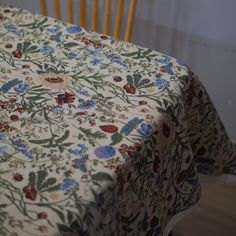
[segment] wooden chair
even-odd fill
[[[123,14],[123,10],[124,0],[114,0],[117,4],[115,19],[114,32],[113,37],[118,38],[120,37],[121,29]],[[135,12],[136,0],[127,0],[130,1],[129,7],[128,18],[126,24],[124,41],[130,41],[132,29],[134,14]],[[103,29],[102,33],[109,35],[110,33],[109,28],[110,30],[110,17],[112,0],[104,0],[104,4],[103,25]],[[98,27],[98,16],[99,0],[92,0],[92,8],[91,31],[97,31]],[[86,27],[86,0],[79,0],[79,7],[78,11],[80,19],[80,26]],[[69,23],[73,23],[73,0],[66,0],[67,22]],[[60,0],[53,0],[54,10],[54,17],[60,20],[61,19],[60,4]],[[46,0],[41,0],[41,9],[43,15],[47,15],[47,7]],[[49,0],[47,1],[53,1]]]

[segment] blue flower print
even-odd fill
[[[11,80],[3,84],[0,89],[0,92],[5,93],[6,93],[13,87],[21,83],[21,82],[23,82],[18,79],[15,79]]]
[[[116,152],[114,148],[110,146],[100,146],[102,147],[97,147],[94,152],[95,156],[101,159],[105,159],[112,158],[115,154]]]
[[[79,185],[79,181],[78,183],[75,179],[71,178],[67,177],[69,178],[66,178],[62,181],[64,182],[60,184],[60,190],[64,191],[65,192],[69,192],[75,188],[75,187]]]
[[[173,67],[172,64],[168,64],[166,65],[161,67],[161,71],[166,73],[170,75],[174,75],[173,71]]]
[[[68,27],[67,26],[66,30],[69,34],[73,34],[80,33],[82,30],[83,29],[79,26],[73,25]]]
[[[91,64],[94,66],[101,63],[103,60],[104,59],[95,58],[94,57],[92,61],[90,61],[90,65]]]
[[[88,149],[88,147],[84,144],[78,144],[77,146],[80,148],[81,152],[81,153],[85,153]]]
[[[199,186],[199,182],[195,179],[186,179],[186,183],[187,182],[193,186],[194,187],[198,187]]]
[[[29,149],[28,148],[28,145],[22,143],[18,140],[14,140],[13,142],[12,140],[12,144],[20,151]]]
[[[141,135],[146,136],[150,136],[153,132],[153,128],[150,124],[144,123],[142,123],[141,126],[141,128],[137,130]]]
[[[4,141],[6,139],[6,135],[1,133],[0,134],[0,141]]]
[[[147,234],[147,235],[158,236],[161,234],[162,230],[161,226],[156,227],[158,228],[153,228],[148,231]]]
[[[90,96],[88,92],[88,91],[80,89],[77,89],[76,92],[80,95],[87,96],[85,97],[90,97]]]
[[[154,59],[157,64],[160,63],[161,64],[165,64],[171,60],[171,57],[166,55],[161,55],[161,57],[158,57]]]
[[[143,119],[140,119],[136,117],[131,120],[127,122],[129,123],[123,127],[120,132],[121,134],[128,135],[132,132],[135,127],[143,122]]]
[[[61,29],[62,28],[58,25],[53,25],[52,27],[47,29],[48,32],[54,33],[58,33]]]
[[[29,149],[28,145],[27,145],[23,143],[18,140],[14,140],[13,142],[12,140],[12,143],[19,152],[20,152],[27,157],[28,157],[29,160],[34,160],[34,158],[31,153],[27,150]]]
[[[107,59],[108,58],[112,60],[112,62],[114,62],[126,68],[127,66],[122,60],[120,57],[114,54],[109,54],[111,55],[107,55]]]
[[[80,155],[81,151],[78,149],[69,149],[68,151],[69,153],[77,156]]]
[[[88,156],[86,155],[80,158],[75,159],[71,162],[73,163],[72,166],[72,167],[76,169],[80,169],[82,172],[86,172],[87,170],[86,161],[88,160]]]
[[[60,41],[61,43],[61,38],[62,32],[60,32],[54,35],[52,35],[51,34],[50,39],[59,43]]]
[[[114,54],[109,54],[111,55],[106,56],[114,62],[118,62],[117,63],[121,61],[120,57]]]
[[[51,110],[53,112],[58,112],[62,110],[63,109],[62,105],[58,105],[54,106]]]
[[[8,32],[10,32],[19,36],[20,34],[16,26],[12,25],[5,25],[5,29],[6,28]]]
[[[78,105],[78,108],[81,109],[89,109],[93,108],[96,104],[96,101],[92,99],[90,100],[88,100],[83,102]]]
[[[104,197],[103,193],[99,193],[96,197],[96,201],[98,206],[102,206],[104,203]]]
[[[77,155],[77,156],[81,154],[86,152],[88,149],[84,144],[78,144],[77,147],[78,145],[79,149],[69,149],[68,151],[70,154]]]
[[[20,83],[20,84],[14,87],[14,90],[19,93],[23,93],[27,91],[29,88],[30,87],[29,84],[25,83]]]
[[[101,51],[100,49],[96,49],[94,50],[89,50],[88,55],[89,55],[93,57],[97,57],[99,53],[100,55]]]
[[[54,48],[51,47],[47,45],[44,45],[40,50],[41,53],[43,53],[43,55],[48,55],[46,54],[53,53],[54,52]]]
[[[72,52],[70,52],[66,55],[71,59],[76,58],[77,54],[76,53],[71,51]]]
[[[164,79],[159,78],[155,80],[155,86],[159,88],[160,89],[162,89],[168,86],[169,85],[169,81],[168,81]]]

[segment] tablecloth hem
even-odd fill
[[[224,174],[225,175],[215,176],[210,176],[203,174],[199,174],[199,178],[201,183],[205,183],[203,182],[209,183],[213,183],[224,184],[236,186],[236,175]]]
[[[199,203],[200,199],[199,198],[198,202],[194,203],[196,204],[194,205],[190,208],[183,211],[182,211],[176,215],[172,217],[170,221],[168,223],[163,232],[163,236],[168,236],[168,235],[176,224],[180,221],[186,216],[190,214],[194,209],[199,208]]]

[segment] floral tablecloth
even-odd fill
[[[41,235],[55,236],[64,235],[96,236],[141,235],[162,235],[172,218],[195,205],[200,197],[200,186],[197,173],[211,175],[236,174],[236,164],[235,151],[202,84],[186,65],[169,56],[135,45],[116,40],[105,35],[88,32],[78,26],[64,23],[17,8],[1,5],[0,10],[0,235],[14,236]]]

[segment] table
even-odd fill
[[[200,185],[198,173],[213,176],[225,174],[236,175],[236,152],[203,85],[189,67],[176,59],[158,52],[129,43],[122,42],[101,34],[89,32],[79,26],[67,24],[51,18],[41,16],[18,8],[1,5],[0,10],[0,235],[15,236],[40,235],[81,235],[85,236],[104,235],[167,235],[179,217],[192,209],[200,199]]]

